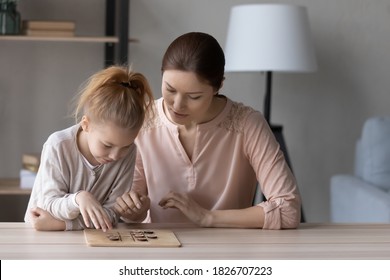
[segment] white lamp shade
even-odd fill
[[[280,4],[251,4],[232,7],[231,11],[225,50],[226,63],[225,68],[226,72],[239,71],[270,71],[293,72],[308,72],[315,71],[317,67],[314,50],[311,39],[307,12],[305,7],[292,5]]]

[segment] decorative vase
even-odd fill
[[[16,6],[16,0],[0,0],[0,35],[15,35],[20,34],[21,28],[21,20],[20,13],[17,11]]]

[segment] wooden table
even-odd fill
[[[299,260],[308,259],[390,259],[390,224],[302,224],[298,230],[269,230],[247,229],[200,228],[185,224],[120,224],[119,228],[165,228],[173,230],[183,247],[173,248],[88,247],[85,242],[83,231],[65,232],[38,232],[23,223],[0,223],[0,259],[29,259],[90,259],[94,260],[105,259],[135,259],[139,260],[154,259],[249,259],[273,259],[278,260],[295,259]]]

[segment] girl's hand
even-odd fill
[[[66,226],[64,221],[54,218],[49,212],[38,207],[29,210],[30,220],[34,228],[39,231],[62,231],[66,229]]]
[[[170,208],[175,208],[181,211],[186,217],[199,226],[206,227],[210,226],[211,212],[208,210],[202,207],[186,194],[171,192],[161,199],[159,203],[160,206],[165,209]]]
[[[82,215],[85,224],[89,229],[91,226],[91,221],[96,230],[101,228],[104,232],[108,229],[112,229],[112,224],[109,217],[106,212],[101,205],[95,198],[92,194],[86,191],[80,191],[76,196],[76,201],[79,206],[81,215]]]
[[[125,218],[133,221],[137,221],[145,219],[147,212],[150,207],[150,197],[142,195],[132,190],[124,194],[116,199],[116,203],[114,209],[119,215]]]

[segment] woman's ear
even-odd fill
[[[222,88],[225,80],[225,77],[223,77],[219,90]]]
[[[219,93],[219,92],[223,86],[225,78],[224,76],[221,82],[221,84],[219,88],[216,92],[215,95],[218,95]]]
[[[83,131],[88,132],[90,124],[90,122],[87,116],[84,115],[81,120],[80,123],[83,130]]]

